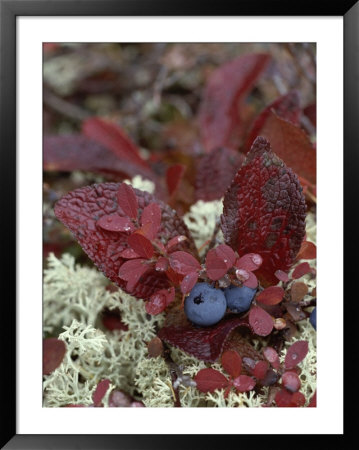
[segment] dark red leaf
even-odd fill
[[[122,217],[117,214],[113,214],[111,215],[105,215],[100,218],[97,222],[97,226],[99,226],[103,229],[107,231],[120,232],[133,232],[135,228],[131,220],[127,217]]]
[[[187,237],[182,235],[178,235],[180,236],[176,236],[169,241],[166,247],[167,252],[170,252],[174,250],[178,244],[179,244],[187,239]]]
[[[270,112],[269,116],[261,130],[261,136],[267,139],[271,144],[273,150],[278,157],[299,176],[304,178],[314,185],[316,184],[316,152],[307,135],[302,129],[283,119],[273,112]]]
[[[250,311],[249,316],[249,323],[256,334],[260,336],[266,336],[270,334],[273,328],[274,321],[272,317],[265,311],[261,308],[257,306],[253,306]]]
[[[118,189],[117,196],[118,204],[126,216],[136,219],[137,217],[138,204],[136,195],[132,187],[125,183],[121,183]]]
[[[251,390],[254,389],[256,382],[252,377],[245,375],[240,375],[240,376],[236,378],[233,380],[233,384],[237,390],[237,391],[242,392],[246,392]]]
[[[297,91],[292,91],[287,94],[280,97],[273,102],[264,109],[258,116],[254,122],[251,130],[248,136],[246,143],[246,150],[249,150],[254,141],[257,136],[262,136],[262,129],[266,122],[269,116],[271,111],[273,111],[280,117],[289,121],[298,126],[301,112],[300,106],[299,95]]]
[[[170,265],[173,270],[182,275],[186,275],[193,272],[200,270],[201,266],[197,259],[195,259],[192,255],[187,252],[182,251],[172,252],[169,258]]]
[[[92,397],[93,402],[95,407],[101,406],[102,401],[110,385],[110,380],[106,379],[104,379],[98,383],[96,389],[93,394]]]
[[[221,66],[212,73],[205,89],[199,112],[199,128],[203,146],[207,152],[219,147],[227,147],[236,148],[238,143],[238,136],[243,133],[238,115],[238,107],[253,86],[256,80],[266,67],[270,59],[269,55],[257,53],[258,54],[247,54],[240,57]]]
[[[155,315],[160,313],[174,300],[175,296],[175,291],[173,286],[169,289],[163,289],[157,292],[152,295],[149,302],[147,302],[145,307],[148,314]]]
[[[266,375],[269,368],[269,366],[268,362],[264,361],[258,361],[256,364],[254,369],[253,374],[256,378],[260,380],[264,378]]]
[[[240,326],[244,326],[250,328],[246,319],[236,318],[223,319],[215,325],[210,327],[202,328],[197,327],[190,323],[185,316],[184,312],[176,312],[176,323],[166,325],[159,331],[158,336],[169,344],[179,348],[201,360],[213,362],[220,356],[225,342],[230,333],[236,328]]]
[[[313,126],[316,127],[316,103],[311,103],[313,104],[310,104],[303,109],[303,113],[309,118]]]
[[[267,288],[266,288],[258,295],[256,299],[257,301],[266,305],[275,305],[281,302],[283,298],[285,293],[284,289],[278,286],[271,286]]]
[[[274,274],[278,280],[282,281],[283,282],[287,282],[289,281],[289,277],[287,273],[286,273],[281,270],[277,270]]]
[[[66,352],[66,346],[65,342],[56,338],[48,338],[43,340],[43,375],[48,375],[54,371],[58,367],[59,367],[62,362]]]
[[[275,397],[275,401],[278,407],[289,407],[293,406],[292,403],[292,394],[285,389],[280,389],[282,390],[278,391]]]
[[[274,369],[279,369],[280,365],[279,356],[275,349],[271,347],[267,347],[263,349],[263,355],[267,361],[271,364]]]
[[[147,163],[142,158],[136,145],[128,138],[120,127],[114,123],[108,122],[100,118],[92,117],[92,118],[85,120],[82,125],[82,133],[86,136],[93,139],[112,151],[120,160],[126,160],[141,166],[144,167],[148,167]]]
[[[161,209],[159,205],[155,203],[151,203],[145,207],[141,215],[140,223],[143,227],[148,224],[152,224],[151,225],[145,235],[151,240],[155,239],[159,230],[161,226]]]
[[[240,356],[237,351],[233,350],[227,350],[222,354],[221,359],[221,363],[225,371],[233,378],[235,378],[239,376],[241,372],[242,364],[242,360]]]
[[[126,160],[120,159],[116,156],[107,148],[101,145],[92,139],[82,135],[76,134],[71,135],[45,136],[43,142],[43,163],[45,171],[58,171],[71,172],[75,170],[79,170],[115,176],[122,178],[128,177],[130,178],[139,174],[148,179],[154,180],[154,176],[152,172],[141,165]]]
[[[128,326],[124,323],[122,322],[120,312],[118,311],[105,311],[102,315],[102,323],[106,329],[110,331],[117,330],[122,330],[126,331],[128,330]]]
[[[287,351],[285,358],[285,368],[288,369],[292,369],[298,365],[305,357],[307,355],[308,349],[308,342],[306,341],[296,341],[295,343],[291,345]]]
[[[197,165],[196,172],[195,191],[197,200],[210,201],[220,199],[224,196],[226,190],[238,170],[242,164],[245,158],[244,154],[232,149],[227,148],[215,149],[208,154],[201,157]]]
[[[236,261],[235,266],[240,269],[243,269],[247,271],[253,271],[258,269],[262,263],[263,261],[262,257],[258,254],[253,253],[249,253],[241,257]]]
[[[103,215],[116,214],[124,215],[118,204],[117,194],[119,183],[102,183],[75,190],[67,194],[55,206],[55,214],[70,230],[84,250],[102,272],[122,289],[126,289],[126,280],[119,278],[119,270],[125,259],[120,255],[128,247],[127,240],[128,236],[123,233],[118,233],[106,231],[95,225]],[[137,199],[139,210],[143,210],[148,204],[156,202],[160,207],[162,214],[161,227],[159,233],[165,244],[171,239],[179,234],[187,236],[187,240],[180,245],[186,250],[197,256],[195,244],[187,228],[181,218],[168,206],[157,200],[148,193],[134,189]],[[138,298],[147,299],[158,290],[169,287],[171,283],[165,273],[160,273],[151,266],[141,279],[129,293]]]
[[[296,392],[292,394],[291,402],[292,404],[293,405],[297,407],[301,407],[305,405],[305,400],[306,402],[305,396],[300,392]]]
[[[210,368],[202,369],[195,375],[194,380],[197,385],[197,389],[202,392],[213,392],[217,389],[222,389],[228,386],[229,383],[226,377],[220,372],[214,369]]]
[[[154,249],[152,244],[149,239],[139,233],[136,232],[134,233],[128,237],[128,245],[141,257],[149,259],[153,256],[154,252]]]
[[[121,266],[118,274],[119,278],[123,279],[123,280],[127,281],[126,290],[129,292],[133,290],[140,279],[149,269],[149,267],[146,263],[146,260],[142,259],[131,260],[127,261]]]
[[[297,255],[297,260],[304,259],[315,259],[316,257],[316,248],[315,244],[309,241],[303,241],[300,249]]]
[[[308,407],[316,407],[317,405],[316,396],[317,398],[317,391],[315,391],[315,392],[311,398],[310,402],[309,403]]]
[[[282,383],[285,388],[291,392],[296,392],[300,389],[301,385],[301,381],[296,373],[291,371],[286,371],[282,376]]]
[[[255,273],[262,283],[267,286],[278,283],[274,273],[278,270],[288,271],[292,265],[298,252],[305,234],[305,218],[306,206],[304,197],[297,177],[271,150],[269,142],[259,137],[255,141],[242,166],[238,172],[224,198],[224,209],[221,219],[225,242],[240,254],[259,253],[263,259],[263,263]]]
[[[183,280],[182,280],[180,285],[181,291],[184,294],[188,294],[193,288],[197,282],[198,278],[198,272],[192,272],[184,276]]]
[[[307,262],[302,262],[304,263],[299,264],[294,270],[292,274],[292,278],[295,279],[297,279],[311,272],[311,270],[312,270],[310,266]]]
[[[175,164],[167,169],[166,174],[166,181],[169,194],[170,195],[174,195],[177,190],[182,179],[186,168],[184,165],[180,164]]]
[[[227,272],[227,265],[223,260],[223,259],[217,256],[216,249],[210,249],[207,254],[205,263],[207,276],[212,280],[218,280],[224,276]]]

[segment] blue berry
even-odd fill
[[[209,326],[214,324],[221,320],[225,313],[226,309],[226,300],[224,294],[220,289],[216,289],[205,283],[197,283],[194,287],[185,301],[184,308],[185,313],[188,319],[195,324],[203,326]]]
[[[244,312],[248,310],[256,292],[256,289],[252,289],[245,286],[239,287],[232,285],[225,289],[224,293],[227,301],[227,306],[231,311],[236,313],[240,313]]]
[[[311,324],[316,331],[316,318],[317,320],[316,311],[316,306],[312,311],[310,315],[310,318],[309,319]]]

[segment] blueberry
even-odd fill
[[[197,283],[194,287],[185,301],[184,308],[185,313],[188,319],[195,324],[203,326],[209,326],[214,324],[221,320],[225,313],[226,309],[226,300],[224,294],[220,289],[216,289],[205,283]]]
[[[254,296],[256,292],[256,289],[252,289],[245,286],[239,287],[232,285],[230,287],[226,288],[224,292],[226,299],[227,303],[227,307],[233,312],[238,313],[246,312],[249,308]]]
[[[316,306],[312,311],[310,315],[310,318],[309,319],[311,324],[316,331],[316,318],[317,320],[316,312]]]

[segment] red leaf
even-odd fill
[[[276,286],[270,286],[262,291],[257,297],[256,299],[257,301],[266,305],[275,305],[281,302],[284,296],[285,292],[283,288]]]
[[[245,147],[247,151],[249,150],[254,141],[257,136],[262,136],[262,129],[266,122],[272,110],[280,117],[289,121],[298,126],[301,112],[298,91],[292,91],[287,94],[278,98],[264,109],[258,116],[254,122],[251,130],[246,141],[246,145]]]
[[[278,280],[282,281],[283,282],[287,282],[289,281],[289,277],[287,273],[286,273],[281,270],[277,270],[274,274]]]
[[[165,257],[159,257],[157,261],[155,267],[156,271],[165,272],[168,268],[169,262],[167,258]]]
[[[312,270],[310,266],[307,262],[302,262],[304,263],[299,264],[294,270],[292,274],[292,278],[295,279],[297,279],[311,272],[311,270]]]
[[[173,286],[169,289],[163,289],[157,292],[151,296],[150,301],[146,303],[145,307],[147,313],[152,315],[156,315],[162,312],[175,298],[175,291]]]
[[[258,284],[258,281],[256,275],[251,272],[248,272],[249,277],[248,278],[248,279],[243,282],[243,285],[252,289],[253,289],[257,288]],[[240,269],[238,270],[243,270],[241,269]]]
[[[227,267],[227,269],[230,269],[234,264],[236,260],[236,255],[232,248],[225,244],[219,244],[215,249],[217,256],[221,258],[226,263]]]
[[[298,376],[295,372],[289,371],[285,372],[282,376],[282,383],[285,388],[291,392],[295,392],[299,390],[301,386],[301,382]]]
[[[207,152],[218,147],[229,147],[236,148],[238,143],[238,135],[243,132],[238,116],[238,106],[248,93],[254,84],[256,80],[266,67],[270,59],[269,55],[256,53],[244,55],[221,66],[212,73],[205,89],[199,112],[199,128],[203,146]]]
[[[180,164],[175,164],[167,169],[166,174],[166,181],[169,194],[170,195],[174,195],[177,190],[182,179],[186,168],[184,165]]]
[[[151,225],[145,235],[151,240],[155,239],[159,230],[161,226],[161,210],[158,204],[152,203],[145,207],[142,213],[140,221],[142,226],[149,224]]]
[[[255,386],[256,382],[252,377],[245,375],[241,375],[233,380],[233,384],[238,391],[241,392],[246,392],[252,390]]]
[[[266,336],[270,334],[273,328],[273,323],[274,325],[273,319],[268,313],[261,308],[253,305],[249,313],[249,323],[256,334],[260,336]]]
[[[242,364],[242,360],[240,356],[237,351],[233,350],[226,350],[222,355],[221,359],[221,363],[225,371],[233,378],[235,378],[239,376],[241,372]]]
[[[187,353],[194,356],[198,359],[206,361],[213,362],[220,356],[225,342],[230,333],[237,327],[242,326],[249,328],[247,320],[239,318],[225,318],[213,326],[204,328],[199,328],[190,323],[185,316],[184,312],[180,313],[176,311],[176,322],[165,326],[159,331],[158,336],[169,344],[179,348]]]
[[[137,215],[138,205],[137,198],[133,189],[132,186],[125,183],[121,183],[118,189],[117,196],[119,208],[120,207],[124,213],[124,214],[131,218],[136,219]]]
[[[275,401],[278,407],[289,407],[293,406],[292,403],[292,394],[286,390],[284,389],[280,389],[282,390],[278,391],[275,397]]]
[[[176,236],[170,240],[167,244],[166,248],[167,252],[169,252],[173,251],[176,246],[187,239],[187,237],[182,235],[178,235],[180,236]]]
[[[43,142],[43,162],[45,171],[60,171],[71,172],[75,170],[79,170],[115,176],[122,178],[126,177],[130,178],[139,174],[149,179],[154,180],[154,174],[148,169],[146,169],[142,166],[126,160],[120,159],[116,156],[108,149],[95,141],[85,136],[74,134],[73,135],[45,136]]]
[[[56,338],[48,338],[43,340],[43,375],[48,375],[54,371],[61,364],[66,352],[66,345],[63,341]]]
[[[178,251],[172,253],[169,257],[170,266],[173,270],[182,275],[186,275],[193,272],[201,269],[200,263],[190,254],[186,252],[182,251]]]
[[[253,271],[258,269],[262,263],[263,261],[262,257],[258,254],[252,253],[248,253],[240,258],[236,261],[235,266],[240,269],[243,269],[247,271]]]
[[[227,272],[227,266],[223,259],[218,257],[216,251],[216,249],[210,249],[207,254],[205,263],[207,276],[212,280],[218,280],[224,276]]]
[[[308,342],[306,341],[296,341],[295,343],[291,345],[287,351],[285,358],[285,368],[288,369],[292,369],[298,365],[305,357],[307,355],[308,349]]]
[[[202,392],[213,392],[217,389],[222,389],[228,386],[229,383],[226,377],[220,372],[214,369],[210,368],[202,369],[195,375],[194,380],[197,385],[197,389]]]
[[[255,366],[253,374],[256,378],[260,380],[264,378],[266,375],[269,368],[269,366],[267,362],[265,361],[258,361]]]
[[[148,350],[148,355],[155,358],[162,355],[164,349],[162,341],[156,336],[148,342],[147,346]]]
[[[309,403],[308,407],[315,407],[317,406],[316,395],[317,397],[317,392],[316,390],[312,397]]]
[[[301,301],[308,292],[308,287],[305,283],[301,282],[293,282],[291,286],[291,298],[292,302],[297,303]]]
[[[267,120],[261,131],[261,135],[270,142],[273,150],[280,159],[298,175],[304,178],[314,185],[316,184],[316,152],[307,135],[303,130],[289,122],[279,117],[271,111]]]
[[[97,225],[103,229],[108,231],[119,232],[134,232],[134,225],[128,217],[122,217],[117,214],[113,214],[111,215],[104,215],[97,221]]]
[[[92,118],[85,120],[82,125],[82,133],[86,136],[93,139],[112,151],[119,159],[129,161],[143,167],[148,167],[147,163],[143,159],[140,155],[137,146],[128,138],[120,127],[114,123],[108,122],[100,118],[92,117]]]
[[[313,104],[310,104],[303,109],[303,113],[309,118],[314,127],[316,127],[316,103],[311,103]]]
[[[117,330],[122,330],[126,331],[128,330],[128,326],[124,323],[122,322],[120,313],[116,311],[105,311],[102,315],[102,323],[106,329],[110,331]]]
[[[110,380],[106,379],[105,379],[98,383],[96,389],[93,394],[92,397],[93,402],[95,407],[97,407],[101,406],[102,399],[103,399],[110,385]]]
[[[297,177],[271,150],[269,142],[259,137],[255,141],[242,166],[238,172],[224,198],[224,209],[221,219],[225,242],[240,254],[257,253],[262,256],[263,262],[256,274],[263,285],[277,284],[277,279],[274,274],[277,269],[287,271],[292,266],[305,233],[305,216],[306,206],[304,197]]]
[[[294,406],[299,407],[301,407],[305,405],[305,400],[306,402],[305,396],[300,392],[296,392],[292,394],[291,402]]]
[[[152,244],[149,239],[139,233],[136,232],[134,233],[128,237],[128,245],[138,254],[142,257],[149,259],[153,256],[154,252],[154,249]]]
[[[244,154],[232,149],[226,148],[215,148],[208,154],[201,157],[197,163],[195,187],[196,200],[210,201],[220,199],[224,196],[226,190],[238,170],[244,161]]]
[[[120,278],[127,281],[126,287],[127,291],[132,291],[142,276],[149,270],[149,266],[144,264],[147,261],[143,259],[137,259],[131,260],[125,262],[120,268],[118,275]]]
[[[128,259],[135,259],[140,258],[140,255],[135,252],[132,248],[127,248],[125,249],[119,253],[119,255],[121,258]]]
[[[316,248],[315,244],[309,241],[303,241],[300,249],[297,255],[297,260],[304,259],[315,259],[316,257]]]
[[[263,351],[263,355],[267,361],[271,364],[273,368],[278,370],[280,367],[280,363],[279,356],[275,349],[271,347],[265,347]]]
[[[181,291],[184,294],[188,294],[193,288],[197,282],[198,278],[198,272],[192,272],[184,276],[183,280],[182,280],[180,285]]]
[[[118,205],[117,192],[119,187],[119,183],[103,183],[78,189],[69,193],[55,204],[55,214],[70,230],[79,243],[98,268],[113,282],[130,294],[138,298],[147,299],[155,292],[161,289],[169,287],[171,283],[165,273],[159,273],[153,266],[148,266],[148,270],[130,292],[126,288],[127,282],[119,277],[119,270],[125,259],[121,255],[124,250],[128,248],[127,240],[128,236],[122,233],[116,233],[103,230],[95,224],[103,215],[114,214],[124,214]],[[196,256],[197,252],[193,239],[183,221],[170,207],[159,201],[148,193],[134,189],[138,204],[138,209],[142,210],[151,203],[156,203],[160,206],[162,214],[161,228],[159,234],[165,243],[179,234],[187,236],[187,240],[182,243],[183,248]]]

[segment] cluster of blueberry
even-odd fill
[[[185,313],[188,319],[195,324],[202,326],[210,326],[220,321],[223,317],[227,308],[233,312],[237,313],[241,313],[248,310],[256,292],[256,289],[252,289],[245,286],[239,287],[232,285],[223,290],[215,288],[206,283],[202,282],[196,284],[185,301],[184,306]]]

